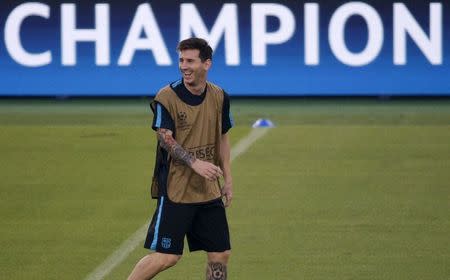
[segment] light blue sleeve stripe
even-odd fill
[[[180,80],[182,79],[178,80],[174,82],[173,82],[171,86],[173,87],[171,88],[174,88],[181,84],[182,80]]]
[[[161,114],[162,116],[161,109],[162,111],[161,107],[162,106],[158,103],[156,107],[157,115],[157,117],[155,127],[160,128],[161,126],[162,117]]]
[[[232,116],[231,111],[229,112],[229,116],[231,127],[234,127],[234,120]]]
[[[162,212],[162,208],[164,203],[164,196],[161,196],[161,199],[158,211],[157,222],[156,220],[155,230],[152,243],[150,249],[152,250],[156,250],[156,248],[158,236],[160,224]]]

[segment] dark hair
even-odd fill
[[[208,59],[212,59],[212,48],[211,48],[206,40],[199,38],[190,38],[182,41],[178,44],[177,49],[178,51],[189,50],[195,50],[195,49],[199,50],[199,56],[202,62],[206,61]]]

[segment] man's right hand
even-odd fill
[[[196,173],[205,178],[211,181],[214,181],[218,179],[223,176],[223,172],[220,167],[213,164],[209,162],[198,159],[194,159],[196,160],[192,163],[191,167]]]

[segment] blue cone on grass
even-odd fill
[[[268,127],[273,127],[275,126],[272,121],[271,121],[267,119],[258,119],[252,126],[253,128]]]

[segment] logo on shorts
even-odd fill
[[[161,242],[161,246],[165,249],[167,249],[171,247],[171,238],[164,238],[166,237],[162,238]]]

